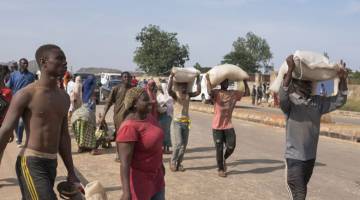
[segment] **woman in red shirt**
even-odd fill
[[[165,173],[162,160],[162,146],[164,135],[162,130],[158,123],[150,113],[151,105],[149,97],[143,88],[132,88],[127,91],[124,101],[125,110],[125,119],[118,131],[116,140],[121,164],[120,170],[123,193],[121,200],[165,200],[165,186],[164,175]]]

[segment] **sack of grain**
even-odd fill
[[[292,74],[292,77],[297,79],[313,81],[315,86],[317,81],[320,81],[334,79],[338,79],[337,72],[342,66],[338,63],[331,63],[328,58],[321,54],[309,51],[302,51],[298,50],[293,54],[294,58],[295,68]],[[271,91],[278,92],[283,80],[284,76],[288,72],[288,67],[286,61],[284,61],[279,70],[278,75],[273,83],[271,84],[270,89]]]
[[[185,83],[193,82],[195,79],[200,73],[200,71],[194,68],[185,68],[173,67],[172,69],[172,73],[174,73],[174,81],[177,82],[187,82]]]
[[[240,81],[248,79],[249,77],[247,73],[239,67],[235,65],[229,64],[222,64],[224,65],[219,65],[214,67],[206,73],[210,74],[209,75],[209,79],[211,83],[212,86],[214,87],[219,84],[226,79],[230,80],[231,81]]]

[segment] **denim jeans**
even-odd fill
[[[172,138],[173,146],[173,151],[171,161],[172,164],[180,165],[183,159],[187,144],[188,144],[189,130],[189,123],[185,122],[172,121],[172,130],[173,140]]]
[[[16,140],[17,144],[21,144],[22,142],[24,127],[24,123],[22,118],[19,118],[19,120],[17,124],[15,129],[16,135]]]

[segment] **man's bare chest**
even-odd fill
[[[55,119],[59,118],[60,119],[64,117],[66,115],[68,107],[68,101],[64,96],[64,95],[53,93],[43,93],[40,95],[38,94],[34,95],[34,96],[29,106],[29,110],[30,110],[34,117],[38,117],[46,119]]]

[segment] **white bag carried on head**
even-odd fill
[[[306,80],[313,81],[315,85],[317,81],[321,81],[325,80],[336,79],[334,86],[334,91],[337,92],[337,81],[339,81],[337,73],[342,66],[338,63],[330,63],[329,59],[322,54],[309,51],[303,51],[297,50],[293,55],[294,58],[295,68],[291,76],[296,79]],[[288,67],[286,61],[281,65],[278,74],[275,80],[271,85],[269,89],[274,92],[278,92],[280,88],[283,79],[288,70]]]
[[[172,69],[172,73],[174,73],[174,81],[177,82],[187,82],[185,83],[193,82],[195,79],[200,73],[200,71],[194,68],[185,68],[173,67]]]
[[[240,81],[245,80],[249,78],[249,75],[243,70],[239,67],[235,65],[229,64],[222,64],[224,65],[219,65],[214,67],[206,73],[209,74],[209,79],[211,83],[212,86],[214,87],[222,82],[227,79],[231,81]]]
[[[99,181],[94,181],[89,183],[88,183],[85,188],[85,196],[86,200],[108,200],[106,193],[102,185]]]

